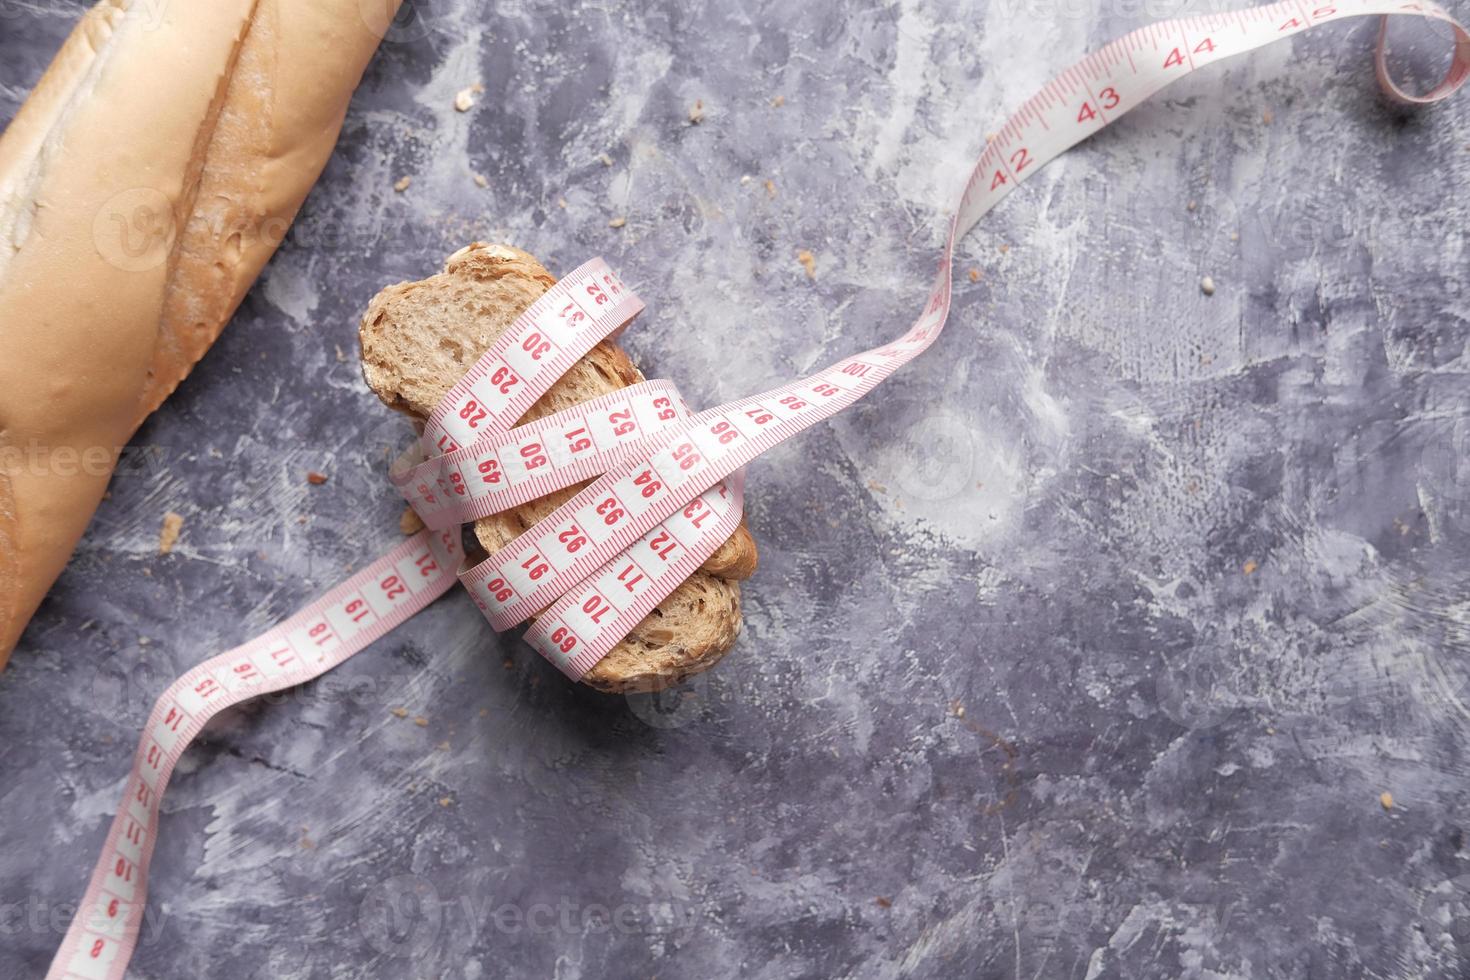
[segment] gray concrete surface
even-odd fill
[[[1470,976],[1470,792],[1470,300],[1466,286],[1470,114],[1463,100],[1412,116],[1385,108],[1370,75],[1371,24],[1333,27],[1191,79],[1048,169],[962,245],[957,309],[940,344],[861,406],[752,467],[749,518],[763,555],[740,645],[720,669],[671,699],[611,699],[572,686],[455,593],[320,683],[230,712],[189,752],[170,792],[136,978],[1297,978]],[[912,0],[877,2],[420,2],[394,29],[356,99],[341,146],[293,232],[215,351],[139,436],[110,498],[0,683],[0,977],[40,976],[96,856],[150,700],[175,673],[268,626],[399,537],[383,456],[408,435],[366,392],[355,363],[355,319],[378,286],[424,275],[471,238],[509,240],[560,269],[606,254],[651,303],[627,342],[649,374],[675,377],[698,407],[747,393],[896,334],[921,302],[944,213],[987,129],[1067,61],[1180,3]],[[0,0],[0,120],[12,115],[81,5]],[[171,508],[187,518],[177,552],[157,555],[159,520]],[[453,111],[454,93],[477,81],[487,90],[471,112]]]

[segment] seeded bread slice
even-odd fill
[[[512,247],[475,243],[449,257],[445,272],[422,281],[388,286],[373,299],[360,324],[364,376],[370,388],[389,406],[422,421],[513,321],[557,280],[532,256]],[[716,664],[732,646],[741,626],[739,582],[754,573],[758,559],[754,542],[743,522],[725,543],[582,679],[587,685],[609,692],[658,691]],[[642,381],[643,376],[614,342],[602,342],[574,365],[519,421],[528,422]],[[583,483],[476,522],[474,534],[491,555],[588,485]]]

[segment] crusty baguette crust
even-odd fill
[[[0,141],[0,361],[0,667],[70,554],[106,488],[118,451],[149,412],[171,392],[217,335],[276,246],[332,149],[352,90],[380,38],[365,23],[358,0],[217,0],[159,5],[132,0],[103,0],[82,19]]]
[[[24,238],[34,203],[31,187],[43,172],[45,140],[61,123],[67,109],[106,63],[113,34],[124,15],[127,0],[104,0],[84,14],[0,138],[0,242],[13,247]],[[11,256],[12,248],[0,248],[0,275]]]
[[[196,205],[180,241],[177,264],[170,279],[149,386],[139,411],[139,422],[159,406],[211,346],[281,242],[333,150],[352,94],[379,40],[363,23],[363,0],[259,0],[220,114],[206,148]],[[378,13],[393,14],[383,0],[373,0]]]
[[[45,140],[78,92],[104,62],[116,24],[122,18],[126,0],[106,0],[85,13],[0,138],[0,277],[35,219],[32,189],[42,171]],[[21,613],[29,598],[21,582],[20,531],[14,487],[7,471],[14,463],[0,456],[0,670],[5,665],[30,612]],[[16,441],[7,420],[0,415],[0,452]]]
[[[444,273],[422,282],[387,287],[374,298],[362,319],[361,336],[365,379],[387,405],[422,420],[510,323],[556,281],[535,259],[518,249],[476,243],[450,257]],[[606,691],[659,690],[712,666],[732,647],[740,625],[738,581],[754,573],[758,559],[754,542],[742,522],[730,539],[584,678],[585,683]],[[617,344],[603,341],[577,363],[519,420],[527,423],[644,379]],[[588,485],[583,483],[476,522],[476,538],[492,554]]]

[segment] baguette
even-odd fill
[[[372,300],[360,323],[364,379],[385,404],[422,422],[446,394],[521,313],[557,281],[532,256],[512,247],[475,243],[450,257],[443,273],[425,280],[386,287]],[[728,540],[582,679],[584,683],[607,692],[656,691],[713,667],[732,647],[741,626],[739,582],[753,575],[758,559],[754,542],[743,522]],[[582,358],[518,420],[523,424],[645,380],[618,345],[604,340]],[[588,485],[589,480],[476,522],[475,537],[491,555]]]
[[[213,342],[280,241],[335,144],[350,96],[380,39],[363,17],[359,0],[212,0],[159,5],[145,0],[103,0],[85,14],[0,140],[0,439],[0,668],[4,665],[36,607],[64,566],[100,500],[122,446],[146,417],[173,391]]]

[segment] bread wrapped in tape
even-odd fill
[[[82,19],[0,140],[0,667],[4,664],[35,609],[63,567],[101,499],[122,444],[190,371],[221,330],[280,241],[335,145],[351,94],[397,7],[397,0],[102,0]]]
[[[514,247],[476,242],[450,256],[443,272],[421,281],[387,286],[373,299],[359,324],[364,378],[384,403],[422,422],[469,369],[556,280],[533,256]],[[743,520],[728,540],[582,678],[582,682],[608,693],[656,692],[710,669],[732,649],[741,628],[740,584],[755,572],[758,562],[757,547]],[[645,380],[618,344],[606,339],[577,361],[517,422],[524,424]],[[480,546],[493,555],[592,482],[586,481],[475,522],[475,534]]]

